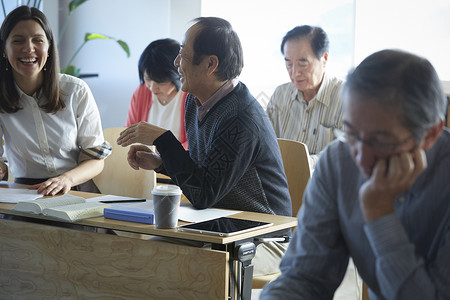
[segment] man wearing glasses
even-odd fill
[[[282,275],[264,289],[261,299],[331,299],[344,275],[348,261],[351,256],[361,277],[369,287],[371,300],[384,299],[450,299],[450,132],[442,127],[447,103],[439,79],[433,67],[427,60],[409,53],[394,50],[383,50],[368,57],[348,76],[343,91],[343,115],[344,131],[335,130],[338,140],[332,143],[321,157],[306,191],[299,217],[299,224],[280,266]]]

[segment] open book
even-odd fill
[[[37,199],[38,200],[19,201],[13,208],[13,210],[30,213],[45,215],[68,221],[76,221],[82,219],[103,216],[103,209],[111,206],[110,205],[97,202],[86,202],[86,199],[68,194],[56,197]]]

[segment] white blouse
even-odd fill
[[[178,140],[180,139],[180,134],[181,118],[180,113],[181,109],[181,105],[184,105],[184,92],[180,90],[170,102],[166,105],[162,105],[154,94],[152,95],[153,101],[150,111],[149,110],[148,122],[159,127],[169,130],[173,133]]]
[[[5,152],[12,174],[17,178],[45,178],[54,177],[66,172],[78,166],[78,159],[81,149],[89,155],[99,158],[104,158],[110,154],[110,149],[104,149],[104,141],[99,111],[88,85],[80,79],[64,74],[59,74],[60,88],[66,105],[66,109],[53,113],[47,113],[39,108],[38,102],[46,100],[43,95],[28,96],[16,86],[20,96],[20,105],[24,108],[14,113],[0,113],[0,136],[4,136]],[[4,154],[3,145],[0,149],[0,157]]]

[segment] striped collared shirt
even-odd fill
[[[340,91],[343,81],[337,78],[329,77],[326,73],[316,96],[308,102],[304,100],[303,93],[298,91],[292,83],[287,83],[277,87],[267,107],[267,112],[278,138],[284,138],[301,142],[307,145],[311,158],[311,163],[314,165],[318,158],[318,154],[324,149],[327,144],[334,139],[333,128],[342,128],[342,102],[340,98]]]

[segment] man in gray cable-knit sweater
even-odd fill
[[[125,147],[133,143],[157,146],[159,154],[142,145],[131,147],[127,160],[133,168],[153,169],[166,174],[181,188],[184,194],[197,209],[215,207],[292,216],[290,196],[279,149],[274,131],[268,118],[262,108],[244,85],[236,79],[243,67],[242,48],[238,37],[227,21],[219,18],[198,18],[185,34],[185,39],[175,63],[181,76],[182,90],[190,93],[186,100],[186,111],[185,120],[189,151],[185,151],[182,146],[170,131],[144,122],[132,125],[121,133],[117,143]],[[270,265],[278,266],[278,259],[284,252],[286,245],[275,244],[275,250],[264,260]],[[257,255],[264,252],[261,248],[274,245],[263,245],[257,249]],[[261,270],[261,274],[273,273],[277,270]],[[255,264],[255,274],[259,274],[260,267]]]

